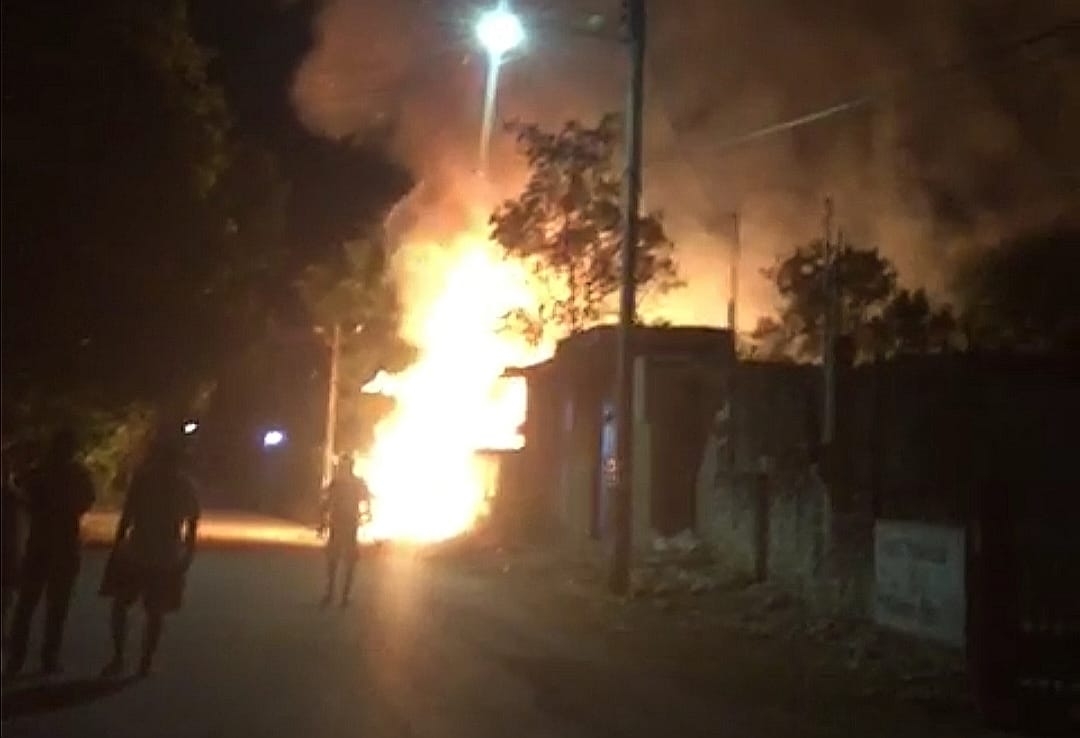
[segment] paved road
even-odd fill
[[[103,563],[102,552],[88,553],[73,612],[63,676],[49,682],[30,680],[5,685],[3,736],[161,736],[224,737],[241,736],[404,736],[491,737],[867,735],[836,714],[816,722],[801,715],[707,691],[689,692],[667,673],[613,650],[610,642],[564,626],[566,622],[516,596],[491,575],[403,556],[364,561],[358,580],[360,598],[350,609],[322,611],[316,606],[322,568],[315,550],[206,551],[194,565],[186,607],[168,622],[159,671],[146,680],[110,683],[92,678],[107,656],[106,603],[93,596]],[[925,735],[881,727],[881,734]]]
[[[281,546],[319,547],[321,543],[314,528],[286,520],[242,511],[218,510],[203,511],[199,523],[198,534],[201,545],[228,546],[272,545]],[[83,517],[81,526],[83,540],[90,545],[110,544],[113,540],[119,517],[118,511],[94,510]]]

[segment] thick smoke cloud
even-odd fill
[[[673,319],[719,323],[726,295],[728,213],[738,210],[743,226],[744,328],[773,300],[768,285],[755,275],[780,251],[818,236],[824,196],[835,201],[837,222],[852,242],[880,245],[900,267],[902,280],[943,290],[952,261],[964,251],[1063,217],[1077,217],[1080,186],[1080,48],[1076,26],[1037,43],[1004,49],[1011,42],[1080,17],[1075,0],[952,0],[869,3],[859,0],[668,0],[650,2],[646,119],[646,203],[665,212],[690,286],[666,306]],[[317,43],[297,74],[293,93],[298,112],[310,127],[329,136],[388,134],[424,184],[412,205],[431,229],[450,228],[475,196],[484,62],[470,47],[469,25],[477,6],[464,3],[396,0],[330,0],[318,20]],[[499,115],[557,124],[570,117],[587,119],[622,106],[625,74],[619,46],[594,39],[562,37],[550,31],[534,34],[527,53],[505,65],[500,85]],[[741,133],[873,92],[873,103],[790,131],[728,149],[720,144]],[[516,7],[546,22],[559,18],[575,21],[595,12],[616,19],[618,2],[521,2]],[[510,141],[497,141],[492,194],[506,194],[521,175]],[[952,73],[930,72],[964,60],[975,60]]]

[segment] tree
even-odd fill
[[[398,335],[400,307],[388,269],[386,244],[380,231],[344,244],[337,258],[309,266],[295,284],[314,326],[325,339],[336,324],[342,329],[339,366],[338,400],[342,407],[360,407],[360,412],[339,414],[337,433],[341,446],[358,448],[371,441],[374,426],[393,406],[380,396],[372,398],[361,397],[360,388],[381,369],[393,372],[399,371],[416,359],[416,349],[405,342]]]
[[[98,504],[118,508],[122,503],[137,460],[149,441],[156,419],[153,409],[143,403],[133,403],[117,411],[108,412],[100,411],[88,415],[84,432],[83,459],[95,481]]]
[[[163,391],[203,370],[200,329],[213,324],[206,288],[218,255],[217,221],[210,206],[215,188],[228,164],[228,118],[224,97],[207,77],[207,57],[190,36],[184,0],[107,0],[97,3],[37,3],[28,1],[4,4],[4,250],[3,333],[6,381],[64,391],[78,383],[116,406]]]
[[[57,428],[65,427],[74,430],[81,447],[80,454],[94,479],[98,505],[113,506],[121,504],[135,462],[146,445],[155,422],[155,412],[149,405],[135,402],[124,406],[103,408],[88,404],[83,396],[51,394],[45,397],[21,398],[20,402],[4,401],[4,445],[34,450],[20,462],[25,468],[35,463]]]
[[[290,190],[276,158],[252,137],[236,134],[223,91],[210,77],[210,56],[192,37],[185,0],[106,0],[94,3],[40,3],[18,0],[4,4],[4,264],[3,277],[4,437],[40,437],[60,423],[77,428],[103,493],[114,498],[123,491],[124,471],[157,409],[169,415],[189,409],[226,361],[265,332],[267,305],[281,302],[277,285],[285,260],[286,211]]]
[[[779,362],[787,362],[792,360],[791,347],[795,340],[795,336],[791,326],[782,323],[774,317],[766,315],[759,318],[750,336],[750,341],[746,347],[747,358]]]
[[[953,284],[963,306],[962,321],[969,343],[974,347],[1005,348],[1040,351],[1080,349],[1080,294],[1076,287],[1080,282],[1080,228],[1065,226],[1053,226],[1008,241],[974,254],[959,268]]]
[[[236,336],[230,344],[233,349],[242,336],[254,337],[262,328],[268,313],[281,302],[281,275],[287,268],[288,249],[287,234],[287,214],[292,188],[275,156],[254,140],[240,138],[230,146],[228,164],[219,180],[211,203],[216,239],[216,264],[207,281],[207,293],[214,298],[214,307],[229,317]]]
[[[400,305],[388,268],[386,248],[380,232],[370,236],[344,243],[337,259],[308,266],[296,283],[296,287],[307,310],[313,325],[326,332],[335,324],[344,327],[347,335],[343,349],[343,365],[356,365],[355,376],[372,376],[379,367],[396,372],[415,359],[415,350],[401,342],[397,335],[400,315]]]
[[[822,241],[815,241],[778,260],[775,265],[762,271],[776,286],[782,302],[778,321],[759,326],[755,336],[760,341],[768,335],[778,340],[783,349],[798,358],[812,358],[820,356],[827,302],[824,279],[825,251]],[[840,332],[858,333],[860,328],[880,313],[895,290],[896,278],[894,267],[875,249],[861,249],[851,245],[845,245],[835,250],[833,258]]]
[[[933,306],[925,290],[898,289],[895,268],[877,249],[864,249],[851,245],[843,245],[834,252],[837,331],[854,337],[857,357],[881,358],[903,353],[922,353],[945,350],[956,344],[957,322],[950,305]],[[771,359],[783,358],[815,359],[821,356],[825,314],[827,304],[824,278],[825,254],[823,243],[816,241],[776,260],[776,264],[762,272],[775,284],[782,301],[777,318],[763,317],[751,336],[756,345],[755,355]]]
[[[498,206],[490,218],[492,238],[502,245],[507,255],[527,262],[544,297],[535,311],[518,310],[507,318],[536,341],[554,326],[567,333],[579,332],[609,316],[613,297],[620,288],[620,249],[623,219],[620,163],[616,154],[621,134],[617,116],[607,114],[592,128],[572,120],[556,132],[549,132],[534,124],[512,123],[507,129],[514,134],[531,172],[521,195]],[[671,240],[666,236],[659,213],[651,213],[641,218],[636,275],[640,295],[669,290],[679,285]]]
[[[945,351],[956,345],[958,324],[951,306],[947,304],[934,307],[924,289],[911,290],[901,289],[896,292],[885,306],[880,316],[873,317],[856,337],[856,346],[862,353],[875,357],[884,357],[899,354],[921,354]]]
[[[91,3],[14,0],[3,4],[4,157],[2,334],[4,363],[4,434],[41,434],[57,423],[79,426],[91,452],[107,458],[127,434],[114,431],[122,418],[136,420],[144,406],[182,412],[209,382],[228,383],[221,395],[236,394],[237,385],[254,385],[248,412],[281,400],[240,368],[275,365],[290,376],[311,376],[312,341],[285,356],[268,340],[273,326],[302,320],[305,307],[291,286],[305,265],[327,262],[364,222],[375,220],[409,187],[407,173],[376,146],[350,141],[324,141],[304,130],[284,93],[295,65],[308,49],[313,4],[243,4],[200,2],[201,9],[220,8],[231,24],[218,36],[224,53],[208,53],[194,37],[186,0],[103,0]],[[262,33],[250,33],[251,9],[286,32],[285,52]],[[248,92],[257,85],[271,104],[267,108]],[[250,63],[243,44],[270,63]]]

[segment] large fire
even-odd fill
[[[500,330],[500,318],[512,308],[529,306],[534,300],[523,266],[503,259],[500,249],[486,239],[479,228],[442,242],[409,243],[398,253],[395,265],[405,304],[403,335],[421,350],[417,363],[398,374],[379,373],[363,390],[395,397],[396,409],[376,427],[374,444],[358,462],[358,471],[365,477],[375,497],[369,534],[376,538],[423,542],[443,540],[467,531],[484,511],[492,461],[477,454],[481,450],[521,448],[520,426],[525,417],[526,389],[522,380],[508,380],[501,377],[508,366],[528,364],[543,358],[548,351]]]

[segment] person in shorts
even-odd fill
[[[99,593],[113,600],[110,617],[114,656],[103,671],[103,676],[118,676],[124,671],[128,612],[134,603],[141,600],[146,618],[138,675],[144,676],[149,673],[162,634],[164,615],[180,609],[186,576],[195,553],[199,508],[192,482],[185,472],[185,449],[181,435],[167,434],[155,440],[146,458],[135,471],[118,527],[114,544]]]

